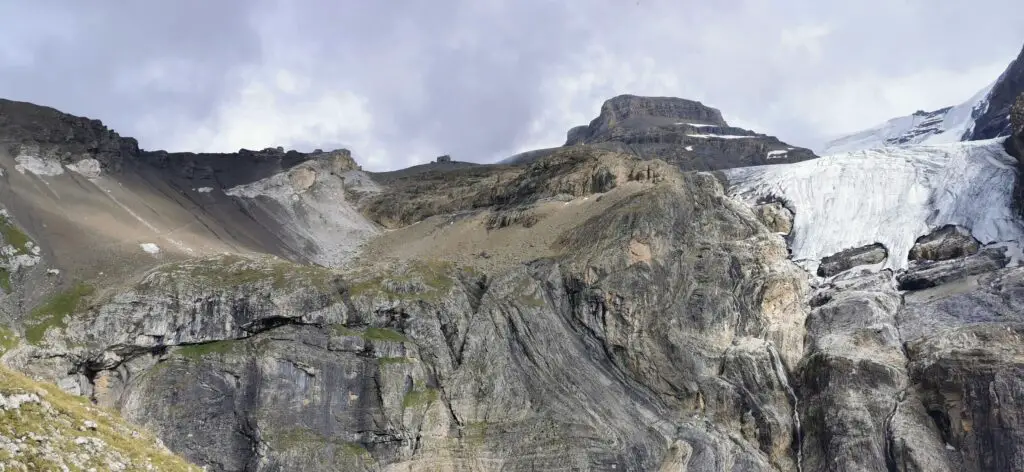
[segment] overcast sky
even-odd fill
[[[869,127],[892,117],[958,103],[997,78],[1024,45],[1024,7],[1019,0],[387,0],[134,0],[0,0],[0,97],[34,102],[100,120],[149,149],[224,151],[280,145],[301,150],[348,147],[367,169],[384,170],[420,163],[447,152],[460,161],[491,162],[524,150],[562,144],[569,127],[590,122],[605,99],[623,93],[685,97],[719,108],[731,124],[778,136],[794,145],[817,147],[829,137]]]

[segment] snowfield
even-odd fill
[[[791,241],[792,258],[813,273],[822,258],[843,250],[879,242],[887,246],[889,257],[882,267],[898,269],[907,267],[907,256],[916,239],[943,225],[954,224],[966,227],[982,244],[1005,243],[1011,248],[1010,254],[1017,253],[1024,234],[1011,209],[1016,160],[1003,150],[1003,138],[989,140],[940,145],[895,147],[839,154],[796,163],[731,169],[724,171],[730,183],[730,195],[748,200],[778,198],[796,213]]]

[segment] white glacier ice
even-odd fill
[[[815,270],[821,258],[843,250],[879,242],[885,245],[890,254],[883,267],[898,269],[906,267],[908,254],[916,239],[943,225],[954,224],[966,227],[983,244],[1001,243],[1017,250],[1024,234],[1010,207],[1016,172],[1016,160],[1004,151],[1001,139],[940,145],[921,145],[858,151],[795,163],[731,169],[726,171],[732,196],[750,200],[777,198],[785,202],[795,213],[791,246],[793,259],[810,270]]]

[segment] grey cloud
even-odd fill
[[[870,126],[890,115],[951,104],[964,99],[985,83],[928,84],[919,97],[873,97],[859,109],[841,110],[844,100],[829,100],[834,93],[877,94],[888,83],[928,69],[937,78],[1011,60],[1024,40],[1018,26],[1024,15],[1016,0],[959,1],[883,0],[848,2],[741,0],[702,2],[655,0],[498,1],[480,0],[363,2],[352,0],[119,2],[84,3],[67,0],[0,4],[0,17],[21,19],[0,32],[0,44],[12,44],[35,61],[30,65],[0,48],[0,96],[31,101],[98,118],[149,146],[176,146],[193,129],[211,129],[215,137],[227,109],[240,100],[238,93],[253,79],[271,84],[276,70],[285,70],[310,82],[303,100],[342,91],[360,96],[373,120],[368,126],[310,137],[300,127],[275,144],[245,137],[244,146],[282,145],[301,148],[351,146],[356,155],[382,156],[372,167],[391,168],[413,164],[444,152],[465,160],[486,161],[524,145],[557,145],[568,128],[596,114],[602,100],[619,93],[672,95],[698,99],[723,110],[728,120],[750,124],[798,145],[815,145],[840,126]],[[850,115],[843,123],[825,124],[815,113]],[[303,113],[257,104],[262,113]],[[338,119],[319,109],[325,124]],[[791,39],[789,47],[779,42],[784,33]],[[293,98],[282,91],[278,101]]]

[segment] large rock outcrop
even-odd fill
[[[723,118],[720,111],[696,101],[670,97],[644,97],[632,95],[620,95],[604,102],[599,115],[589,125],[574,127],[567,134],[566,146],[588,145],[607,150],[634,155],[644,159],[660,159],[685,170],[714,170],[745,166],[794,162],[815,158],[814,153],[807,149],[791,146],[773,137],[730,126]],[[539,150],[510,157],[505,163],[525,163],[551,154],[552,150]]]

